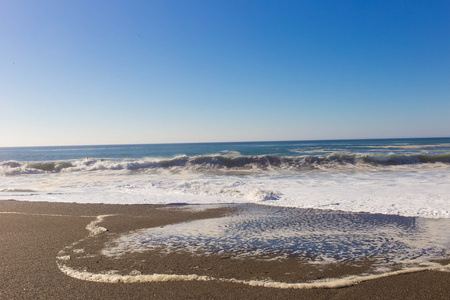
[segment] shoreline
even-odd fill
[[[230,213],[230,208],[218,208],[210,210],[185,210],[176,205],[130,205],[35,202],[0,200],[0,252],[2,253],[0,267],[0,298],[5,299],[30,298],[40,299],[51,298],[74,298],[88,297],[97,299],[118,297],[133,298],[167,298],[171,299],[206,298],[226,299],[230,298],[270,299],[280,297],[291,299],[313,298],[318,299],[357,299],[363,297],[399,299],[403,298],[416,299],[445,299],[450,293],[450,272],[424,271],[370,280],[349,287],[337,289],[282,289],[242,284],[238,282],[215,281],[175,281],[132,283],[126,284],[122,282],[112,283],[93,282],[72,278],[61,272],[58,261],[70,247],[81,241],[85,242],[90,233],[85,227],[94,222],[99,215],[116,215],[99,221],[94,227],[108,229],[105,238],[141,228],[164,226],[185,221],[218,217]],[[180,254],[166,255],[142,253],[133,255],[128,259],[115,262],[131,272],[141,266],[143,274],[161,274],[165,270],[172,270],[172,274],[187,275],[204,271],[204,276],[218,274],[225,278],[235,278],[237,273],[242,280],[267,280],[271,278],[288,278],[293,272],[309,274],[305,279],[335,278],[364,272],[364,264],[356,268],[343,263],[335,264],[326,268],[320,272],[297,263],[293,269],[293,261],[261,263],[248,258],[238,262],[219,256],[203,256],[194,257]],[[94,270],[115,269],[114,259],[99,259],[94,257],[82,259],[72,256],[70,260],[71,267],[88,268]],[[97,247],[101,247],[106,240],[99,234],[94,243],[90,242],[85,252],[93,251]],[[80,257],[86,254],[80,250]]]

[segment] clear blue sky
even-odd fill
[[[237,141],[450,136],[450,1],[306,1],[195,0],[127,1],[1,0],[0,8],[0,146]]]

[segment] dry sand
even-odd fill
[[[131,230],[202,218],[216,217],[227,213],[227,208],[196,212],[180,209],[176,206],[167,207],[150,205],[117,205],[0,201],[0,299],[204,299],[420,299],[449,299],[450,291],[450,272],[429,271],[400,275],[363,282],[350,287],[335,289],[321,289],[303,290],[254,287],[237,283],[214,281],[185,281],[130,283],[99,283],[76,279],[66,275],[57,267],[57,256],[63,248],[89,236],[85,226],[95,220],[98,215],[117,215],[105,219],[100,225],[109,229],[105,235],[86,246],[87,251],[96,251],[107,239]],[[235,260],[225,256],[194,256],[180,254],[162,255],[155,253],[133,254],[125,260],[118,260],[91,258],[72,258],[69,264],[73,267],[88,267],[90,271],[99,271],[107,269],[137,270],[145,274],[161,273],[206,275],[217,278],[264,279],[299,281],[361,273],[367,266],[331,265],[320,271],[295,260],[289,260],[282,262],[263,262],[250,259],[246,260]]]

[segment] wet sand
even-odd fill
[[[107,218],[99,225],[109,229],[106,233],[85,247],[87,252],[95,252],[110,238],[135,229],[167,225],[173,223],[196,219],[216,217],[228,213],[226,208],[198,212],[181,209],[175,205],[169,207],[149,205],[117,205],[0,201],[0,299],[79,299],[83,298],[98,299],[276,299],[434,299],[447,299],[450,294],[450,272],[428,271],[400,275],[363,282],[350,287],[335,289],[308,289],[304,290],[255,287],[237,283],[214,281],[180,281],[133,283],[110,283],[92,282],[73,278],[65,274],[58,268],[57,259],[62,249],[87,237],[89,233],[85,227],[100,215],[116,215]],[[81,259],[81,252],[79,259],[74,257],[68,262],[72,267],[87,268],[91,271],[96,271],[117,269],[130,271],[137,270],[143,274],[161,273],[168,274],[195,274],[222,278],[290,280],[313,280],[323,277],[329,278],[364,272],[366,265],[362,264],[357,266],[344,264],[332,265],[319,270],[294,260],[261,262],[252,259],[240,260],[231,259],[225,255],[207,256],[194,256],[179,254],[163,255],[159,253],[132,254],[127,260],[99,259],[95,257]]]

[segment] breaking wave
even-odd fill
[[[145,170],[170,170],[174,171],[185,170],[201,172],[230,171],[256,172],[272,170],[303,171],[319,169],[350,168],[363,168],[408,165],[431,164],[450,164],[450,153],[428,155],[424,154],[399,155],[393,154],[382,154],[372,155],[335,153],[330,155],[308,156],[280,156],[272,155],[250,156],[224,156],[220,155],[194,156],[179,156],[168,159],[147,158],[136,160],[129,159],[119,160],[88,158],[82,160],[64,161],[52,161],[30,162],[10,161],[0,162],[0,175],[13,175],[70,172],[83,171],[114,170],[126,170],[130,171]]]

